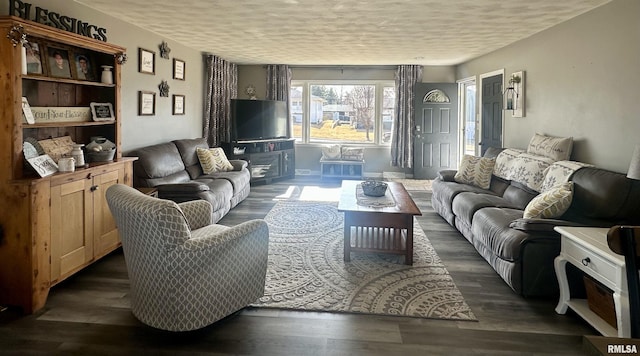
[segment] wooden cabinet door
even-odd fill
[[[119,237],[116,225],[106,200],[106,190],[111,186],[119,183],[123,183],[124,179],[124,169],[122,168],[98,175],[93,178],[93,200],[94,222],[93,227],[94,245],[94,256],[98,258],[115,249],[120,243]]]
[[[91,185],[91,179],[82,179],[51,187],[51,285],[93,260],[93,215]]]

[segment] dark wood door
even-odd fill
[[[457,168],[458,136],[458,118],[457,114],[458,104],[457,83],[420,83],[416,86],[415,107],[414,163],[414,179],[434,179],[440,170]]]
[[[502,147],[502,129],[503,113],[502,80],[503,82],[502,74],[493,76],[482,79],[482,91],[481,140],[479,144],[481,147],[480,151],[482,156],[489,147]]]

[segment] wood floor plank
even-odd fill
[[[159,355],[450,355],[532,355],[551,354],[582,355],[582,336],[599,334],[575,314],[559,315],[554,312],[556,299],[525,299],[515,294],[477,252],[469,242],[431,209],[430,192],[409,191],[423,213],[418,220],[469,306],[478,318],[478,322],[438,320],[402,317],[247,308],[206,328],[194,332],[172,333],[156,330],[144,325],[134,318],[129,309],[129,283],[122,251],[118,250],[53,288],[44,310],[34,315],[23,316],[11,309],[0,314],[0,354]],[[265,185],[252,186],[250,196],[223,218],[219,223],[230,226],[255,218],[263,218],[279,200],[320,195],[327,197],[340,185],[340,181],[324,181],[316,177],[298,177]]]

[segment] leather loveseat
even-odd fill
[[[198,138],[194,139],[182,139],[140,148],[133,151],[128,155],[138,157],[133,166],[134,187],[156,187],[160,198],[172,200],[178,203],[199,199],[207,200],[213,207],[212,218],[213,222],[217,222],[233,208],[248,196],[250,191],[250,173],[247,167],[248,163],[242,160],[228,160],[233,167],[233,171],[226,171],[209,174],[204,174],[196,152],[197,148],[209,148],[205,138]]]
[[[560,250],[560,235],[552,229],[556,226],[586,226],[609,227],[619,224],[631,224],[636,225],[640,223],[640,181],[629,179],[623,174],[587,166],[578,168],[567,177],[573,184],[573,196],[567,211],[557,218],[523,218],[525,206],[540,193],[518,182],[508,180],[492,175],[489,189],[482,189],[474,185],[458,183],[454,179],[456,171],[449,170],[441,171],[433,183],[432,206],[447,222],[458,229],[480,254],[515,292],[524,296],[552,296],[559,292],[553,263]]]

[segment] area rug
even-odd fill
[[[431,191],[432,180],[409,179],[391,178],[390,181],[398,182],[402,183],[406,190],[411,191]]]
[[[337,212],[337,204],[333,202],[279,201],[265,217],[270,232],[269,255],[265,294],[254,306],[259,307],[319,311],[345,312],[457,320],[477,320],[460,293],[417,221],[414,218],[414,266],[404,265],[403,256],[352,252],[350,262],[343,262],[343,213]]]

